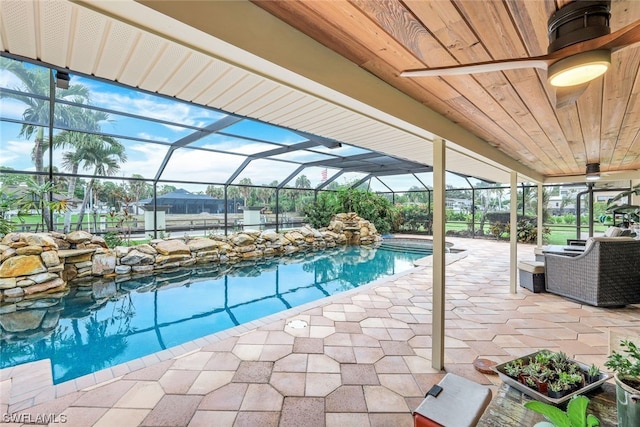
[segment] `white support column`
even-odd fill
[[[537,247],[539,248],[543,246],[543,210],[544,206],[543,195],[543,187],[542,183],[538,183],[537,188],[537,201],[538,199],[537,208]]]
[[[432,272],[433,284],[432,289],[433,295],[432,308],[432,367],[441,371],[444,367],[444,353],[445,319],[444,313],[445,305],[445,192],[446,144],[443,138],[433,138],[433,183],[434,189],[433,212],[433,268]]]
[[[512,170],[510,178],[511,197],[510,198],[510,292],[513,294],[517,293],[517,172],[513,171]]]

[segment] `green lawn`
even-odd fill
[[[575,225],[560,225],[554,224],[547,226],[551,232],[548,237],[548,244],[566,245],[567,239],[577,239]],[[468,224],[464,222],[447,222],[445,226],[446,231],[452,230],[459,231],[463,231],[468,229]],[[594,225],[594,233],[603,233],[609,226],[598,223]],[[489,233],[489,224],[485,223],[484,232],[485,230],[485,235]],[[582,226],[583,233],[587,233],[588,229],[588,226]],[[479,228],[479,224],[476,224],[476,232]]]
[[[551,231],[547,244],[555,244],[562,245],[566,244],[567,239],[576,239],[575,225],[561,225],[556,224],[547,226]],[[14,221],[17,230],[21,231],[23,226],[30,226],[30,231],[35,231],[35,226],[41,224],[41,217],[38,215],[29,215],[22,217],[23,222],[19,222],[15,217]],[[466,231],[469,225],[465,222],[447,222],[445,225],[445,230]],[[89,222],[93,227],[93,215],[89,213],[85,213],[84,218],[84,225],[83,229],[87,228]],[[594,233],[601,233],[605,231],[608,226],[599,223],[594,225]],[[55,218],[57,228],[61,229],[64,220],[64,216],[56,213]],[[115,219],[111,220],[107,218],[107,227],[115,227],[116,223]],[[71,215],[71,223],[76,224],[77,218],[77,214]],[[489,224],[485,222],[485,234],[489,234]],[[583,232],[586,233],[588,228],[583,226]],[[479,228],[479,224],[476,224],[476,232]],[[39,231],[43,228],[39,226]]]

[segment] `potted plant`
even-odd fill
[[[592,364],[588,369],[586,372],[585,377],[585,382],[590,383],[588,384],[598,381],[600,378],[600,371],[599,367],[594,364]]]
[[[609,377],[609,373],[602,373],[596,365],[589,366],[573,360],[565,352],[555,352],[544,349],[531,354],[495,366],[493,370],[502,376],[503,380],[524,393],[541,401],[558,405],[562,404],[569,400],[573,394],[578,394],[597,387]]]
[[[529,409],[545,416],[554,427],[594,427],[600,425],[600,421],[592,414],[587,414],[587,410],[589,399],[582,395],[572,397],[568,402],[566,412],[552,405],[538,401],[530,401],[525,403],[524,406]]]
[[[568,392],[568,390],[563,382],[559,380],[557,380],[548,384],[548,396],[552,398],[557,399],[564,397]]]
[[[636,427],[640,425],[640,350],[634,342],[624,339],[620,341],[620,352],[614,350],[608,357],[605,366],[613,371],[616,385],[617,414],[619,427]]]
[[[517,379],[522,372],[524,367],[524,363],[522,359],[516,359],[506,364],[505,363],[504,369],[507,375]]]

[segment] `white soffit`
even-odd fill
[[[91,9],[66,0],[45,0],[37,1],[3,0],[0,5],[0,48],[13,54],[40,60],[55,66],[95,76],[263,121],[329,138],[394,156],[432,165],[432,134],[364,105],[362,109],[347,108],[331,101],[338,95],[325,88],[326,95],[320,96],[283,82],[289,72],[206,34],[169,18],[132,1],[125,0],[113,2],[86,2]],[[466,150],[449,150],[446,168],[451,171],[499,182],[508,181],[506,168]],[[269,73],[279,75],[279,79],[268,78]],[[174,34],[179,34],[182,42],[175,41]],[[297,75],[292,80],[307,80]]]

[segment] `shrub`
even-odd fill
[[[339,207],[334,193],[323,192],[319,194],[316,201],[310,204],[303,206],[302,210],[306,217],[312,227],[317,228],[326,227],[334,214],[339,213]]]
[[[489,226],[490,233],[497,239],[495,240],[499,240],[501,235],[505,232],[506,226],[502,223],[498,221]]]
[[[429,233],[432,233],[433,216],[427,209],[427,205],[423,204],[413,204],[409,205],[405,205],[398,207],[398,219],[395,223],[393,231],[417,231]]]
[[[526,220],[520,220],[517,224],[517,241],[523,243],[535,243],[537,239],[537,234],[538,230],[536,225]],[[547,240],[551,230],[547,227],[543,227],[543,240]],[[506,224],[505,231],[509,234],[510,232],[510,224]]]
[[[337,213],[344,212],[354,212],[362,218],[367,220],[374,224],[379,233],[387,233],[393,230],[399,224],[399,215],[397,210],[388,199],[375,193],[354,189],[341,189],[334,193],[323,193],[319,195],[316,202],[303,207],[303,211],[311,225],[315,228],[319,228],[326,227],[329,223],[332,216]]]
[[[338,202],[341,207],[343,212],[355,212],[362,218],[367,220],[374,224],[380,234],[389,233],[399,221],[399,215],[397,210],[388,199],[375,193],[354,189],[341,189],[337,192]]]
[[[124,241],[118,233],[112,231],[105,234],[104,237],[106,243],[109,248],[114,248],[115,246],[119,246],[123,245]]]

